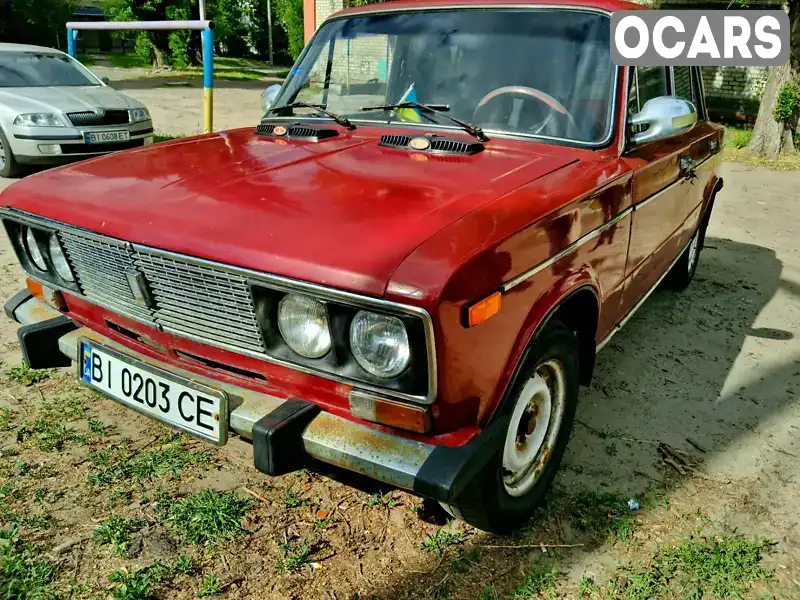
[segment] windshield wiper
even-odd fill
[[[444,111],[450,111],[449,105],[428,104],[424,104],[416,102],[401,102],[401,103],[386,105],[361,107],[361,111],[387,110],[410,109],[416,109],[421,111],[435,114],[443,117],[460,126],[462,129],[482,142],[490,141],[489,139],[481,128],[448,115]]]
[[[327,111],[327,104],[316,104],[301,102],[294,102],[277,107],[270,108],[267,112],[268,114],[274,112],[296,108],[309,108],[314,110],[329,117],[338,124],[346,128],[347,130],[352,131],[356,129],[356,127],[350,120],[343,116]]]

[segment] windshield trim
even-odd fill
[[[514,9],[522,11],[561,10],[599,14],[611,18],[613,12],[597,7],[557,4],[510,4],[429,6],[417,7],[387,7],[383,3],[380,9],[372,8],[355,12],[345,12],[328,17],[317,29],[303,49],[289,73],[303,61],[309,49],[328,23],[339,20],[376,14],[399,13],[414,13],[424,11],[436,11]],[[589,142],[567,138],[489,129],[484,129],[485,133],[497,137],[535,141],[553,142],[554,144],[595,150],[609,147],[615,138],[617,131],[617,103],[619,79],[623,67],[614,64],[614,73],[608,132],[601,141]],[[386,126],[417,127],[425,129],[440,129],[457,132],[463,131],[459,126],[429,123],[412,123],[374,120],[348,116],[350,122]],[[328,117],[312,117],[304,115],[291,115],[290,119],[316,121],[322,120],[334,121]],[[287,116],[277,117],[264,116],[261,121],[278,120],[286,120]],[[279,96],[283,93],[283,83]]]

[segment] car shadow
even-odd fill
[[[575,428],[548,507],[540,510],[528,529],[516,536],[504,537],[478,532],[452,552],[419,564],[405,565],[404,573],[364,575],[369,582],[353,581],[360,598],[437,598],[499,598],[503,595],[482,595],[488,585],[503,581],[497,591],[506,593],[523,580],[537,560],[550,560],[556,552],[560,572],[582,562],[611,542],[569,522],[570,515],[558,505],[581,493],[613,493],[623,498],[642,497],[646,490],[658,490],[667,500],[676,483],[700,471],[686,471],[684,477],[665,464],[661,447],[691,459],[697,468],[736,451],[752,430],[777,418],[791,406],[791,379],[799,370],[792,358],[758,372],[759,377],[742,380],[736,365],[748,359],[743,347],[750,336],[776,340],[792,339],[792,332],[753,325],[761,312],[779,289],[800,299],[800,287],[781,279],[782,264],[771,249],[724,239],[708,238],[694,282],[683,292],[658,289],[611,343],[599,354],[593,384],[582,390]],[[581,546],[541,553],[530,545],[530,538],[547,543]],[[639,514],[652,509],[645,504]]]

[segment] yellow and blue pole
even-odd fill
[[[214,32],[212,28],[208,27],[202,31],[203,43],[203,73],[204,95],[204,129],[205,133],[211,133],[213,130],[213,73],[214,51]]]

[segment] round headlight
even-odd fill
[[[296,294],[289,294],[280,300],[278,311],[278,324],[280,332],[288,346],[295,352],[307,358],[318,358],[323,356],[331,349],[331,337],[329,328],[326,307],[320,302],[310,297]]]
[[[410,361],[410,348],[406,328],[402,321],[395,317],[377,314],[365,311],[360,311],[355,315],[350,328],[350,343],[353,354],[360,365],[368,372],[378,377],[385,378],[393,378],[402,373],[407,367]]]
[[[50,235],[49,244],[49,253],[54,268],[57,274],[64,280],[70,282],[74,282],[74,277],[71,268],[63,251],[56,234],[55,233]]]
[[[44,258],[34,235],[33,231],[30,227],[26,227],[25,237],[24,239],[27,252],[30,259],[37,268],[42,271],[47,271],[47,264]]]

